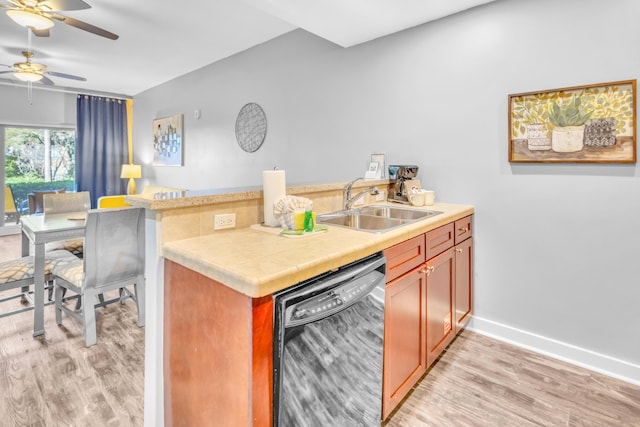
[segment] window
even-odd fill
[[[4,149],[4,169],[5,201],[3,209],[4,226],[12,226],[16,224],[20,215],[30,215],[28,194],[35,190],[58,190],[63,188],[67,191],[74,191],[75,187],[74,174],[75,152],[75,129],[35,127],[18,127],[0,126],[0,144]],[[6,187],[10,188],[11,197]]]

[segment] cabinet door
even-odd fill
[[[473,239],[469,238],[456,246],[456,253],[455,266],[456,270],[455,285],[455,332],[457,333],[468,322],[471,317],[472,309],[472,297],[473,285],[472,280],[473,274],[472,270],[473,262]]]
[[[426,315],[425,311],[426,293],[425,275],[421,266],[387,284],[385,295],[385,320],[383,394],[383,420],[388,416],[426,371]]]
[[[426,262],[427,282],[427,367],[432,364],[455,336],[454,316],[455,276],[455,251],[453,247]]]

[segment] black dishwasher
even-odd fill
[[[382,253],[378,253],[298,284],[274,295],[275,316],[274,323],[274,426],[290,427],[345,426],[379,426],[381,421],[382,375],[384,324],[385,259]]]

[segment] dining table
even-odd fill
[[[22,256],[28,256],[30,252],[30,246],[33,245],[34,249],[34,329],[33,336],[44,335],[44,309],[45,303],[44,299],[45,281],[45,243],[84,237],[87,211],[33,215],[21,217],[22,235]]]

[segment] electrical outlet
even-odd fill
[[[362,205],[364,204],[365,199],[365,195],[361,195],[361,196],[354,200],[353,206]]]
[[[236,213],[229,213],[227,214],[218,214],[214,216],[214,230],[226,229],[231,228],[235,228],[236,224]]]
[[[379,191],[375,198],[375,201],[384,201],[385,199],[385,192],[384,190],[380,191],[379,189]]]

